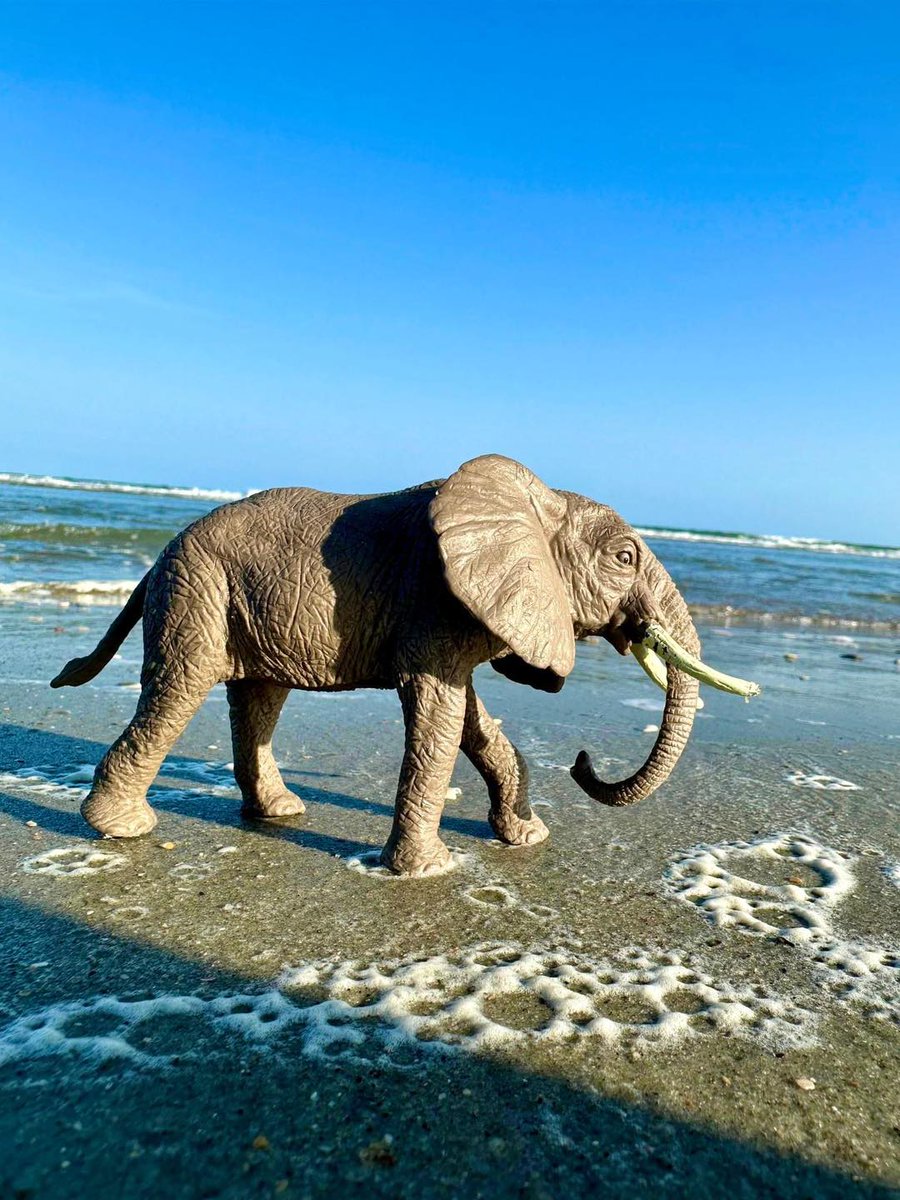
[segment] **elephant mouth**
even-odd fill
[[[606,626],[597,632],[614,647],[620,655],[625,656],[631,653],[635,643],[640,643],[646,631],[647,621],[638,619],[626,613],[620,612],[612,617]]]

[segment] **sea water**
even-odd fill
[[[173,535],[220,503],[240,498],[240,492],[66,479],[0,473],[0,602],[120,605]],[[900,630],[900,549],[776,535],[649,528],[639,529],[678,584],[696,616],[709,621],[774,621],[799,625],[846,626],[863,630],[894,632]]]

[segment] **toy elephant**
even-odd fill
[[[527,803],[527,765],[474,693],[472,670],[486,660],[510,679],[555,693],[573,669],[576,639],[592,634],[606,637],[622,655],[633,652],[667,693],[657,741],[641,769],[615,785],[600,781],[583,751],[571,773],[588,794],[607,805],[630,805],[665,782],[688,741],[698,701],[698,680],[728,680],[699,662],[699,641],[684,601],[664,568],[632,528],[608,507],[576,494],[550,489],[524,466],[504,456],[487,455],[465,462],[450,478],[379,496],[334,495],[303,488],[274,488],[217,508],[172,539],[91,654],[68,662],[51,686],[80,685],[107,665],[131,628],[143,617],[144,651],[141,693],[134,718],[99,763],[81,813],[96,830],[110,837],[134,837],[152,830],[157,819],[145,796],[164,758],[214,684],[226,682],[236,774],[246,816],[272,818],[303,812],[303,802],[286,788],[273,757],[270,740],[289,690],[398,689],[407,733],[393,824],[381,861],[394,873],[423,875],[448,864],[437,829],[459,747],[486,780],[490,798],[489,823],[498,837],[513,846],[540,842],[549,832]]]

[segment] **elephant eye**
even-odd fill
[[[634,561],[634,555],[632,551],[626,549],[618,552],[616,556],[618,562],[624,565],[632,565]]]

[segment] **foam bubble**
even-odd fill
[[[859,785],[827,774],[812,774],[797,770],[785,776],[786,781],[797,787],[818,790],[837,790],[848,791],[859,790]]]
[[[167,1018],[201,1020],[213,1032],[237,1033],[261,1048],[278,1049],[279,1036],[296,1026],[302,1052],[314,1058],[410,1067],[424,1065],[435,1052],[482,1051],[537,1042],[572,1043],[592,1038],[609,1045],[661,1045],[718,1032],[747,1038],[775,1048],[811,1045],[817,1015],[777,996],[718,983],[678,952],[633,947],[603,962],[546,944],[528,948],[513,942],[474,945],[460,952],[381,962],[313,962],[286,968],[271,987],[256,993],[226,993],[207,999],[192,995],[157,994],[134,999],[106,995],[56,1004],[21,1016],[0,1030],[0,1065],[61,1054],[79,1056],[90,1064],[116,1058],[138,1067],[166,1067],[174,1055],[153,1052],[151,1031]],[[208,1053],[187,1030],[177,1057],[190,1059]]]
[[[30,857],[20,863],[21,868],[25,873],[59,877],[74,877],[118,870],[127,865],[129,859],[124,855],[98,850],[91,847],[80,847],[75,846],[51,849]]]
[[[198,863],[184,862],[178,864],[168,871],[169,876],[180,882],[191,882],[204,880],[214,873],[214,867],[206,863]]]
[[[92,781],[94,768],[92,764],[84,763],[64,766],[25,767],[12,772],[0,772],[0,787],[17,787],[38,795],[48,795],[63,799],[81,801],[87,793],[88,787]]]
[[[862,941],[833,938],[815,943],[812,948],[812,956],[818,980],[825,987],[829,989],[838,1001],[862,1006],[867,1016],[900,1023],[900,953],[881,948]]]
[[[832,909],[855,885],[850,856],[827,846],[806,835],[781,833],[752,841],[702,845],[675,858],[663,876],[664,887],[674,899],[695,905],[708,920],[720,927],[733,926],[741,932],[772,937],[797,948],[810,957],[819,983],[831,991],[839,1002],[863,1005],[868,1016],[900,1022],[900,952],[862,940],[837,936],[832,923]],[[784,881],[763,883],[727,868],[726,863],[736,863],[747,871],[776,865]]]
[[[87,763],[45,765],[21,768],[13,772],[0,772],[0,786],[15,786],[37,795],[47,795],[78,802],[84,799],[93,781],[94,765]],[[186,779],[200,786],[205,794],[230,798],[236,796],[237,791],[231,763],[227,765],[197,760],[164,761],[158,773],[160,777]],[[151,787],[148,797],[151,803],[189,794],[196,789],[186,788],[182,789]]]
[[[780,833],[749,842],[739,841],[714,845],[702,844],[676,858],[665,872],[664,885],[669,894],[695,905],[715,924],[721,926],[736,925],[749,932],[768,935],[777,934],[793,942],[808,941],[815,931],[830,931],[828,909],[855,884],[845,856],[805,835]],[[734,862],[752,867],[756,860],[779,864],[785,881],[781,883],[761,883],[729,870],[724,864]],[[800,867],[808,868],[814,877],[808,883],[796,874]]]

